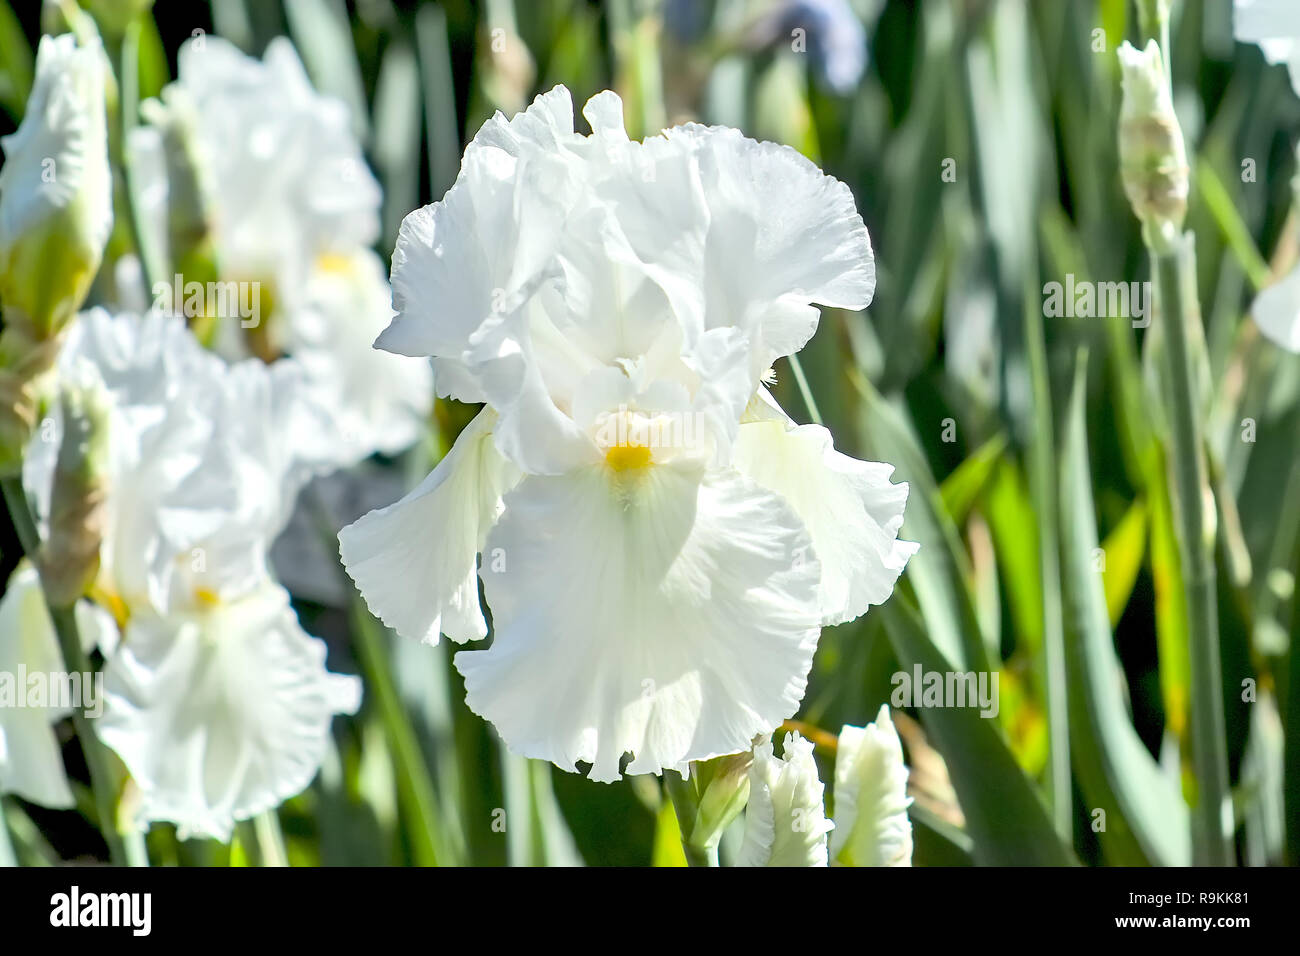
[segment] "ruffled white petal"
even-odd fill
[[[618,780],[623,755],[633,754],[626,773],[651,773],[751,747],[752,739],[794,713],[801,699],[819,632],[815,558],[796,564],[795,554],[810,552],[807,533],[785,503],[733,472],[705,472],[688,458],[629,475],[598,464],[560,477],[527,477],[505,499],[505,511],[488,537],[486,555],[500,555],[499,566],[485,560],[481,574],[494,621],[495,639],[488,651],[460,652],[454,662],[465,678],[469,708],[492,722],[511,751],[574,771],[579,761],[590,763],[592,780]]]
[[[501,497],[517,480],[518,472],[497,453],[491,437],[495,416],[485,409],[463,431],[449,453],[417,488],[395,504],[373,511],[342,530],[339,536],[342,561],[373,613],[400,635],[434,644],[442,632],[458,643],[485,637],[488,631],[479,605],[476,560],[490,528],[502,510]]]
[[[882,706],[875,722],[864,727],[844,726],[839,736],[833,793],[835,830],[831,840],[831,857],[835,863],[857,866],[911,866],[912,831],[907,812],[912,800],[905,795],[908,773],[904,763],[901,743],[890,719],[888,706]]]
[[[1278,281],[1262,290],[1257,296],[1250,310],[1256,323],[1265,336],[1279,346],[1292,352],[1300,352],[1300,268],[1296,268]]]
[[[799,350],[816,329],[818,314],[808,303],[856,310],[866,308],[874,294],[875,268],[869,237],[850,190],[790,147],[747,139],[738,130],[689,124],[666,131],[669,142],[681,142],[694,152],[707,203],[709,221],[703,268],[709,326],[734,325],[753,330],[756,360],[763,372],[775,358]]]
[[[164,618],[149,614],[133,616],[122,646],[105,667],[105,713],[96,725],[100,737],[121,757],[141,791],[140,819],[176,822],[182,833],[228,840],[234,823],[274,807],[305,789],[318,771],[326,749],[333,715],[356,712],[361,689],[359,680],[325,670],[326,645],[303,632],[283,590],[269,582],[240,601],[195,613]]]
[[[782,758],[775,758],[770,736],[754,747],[754,761],[750,771],[750,795],[745,814],[744,840],[736,862],[737,866],[827,867],[827,835],[835,826],[826,819],[823,801],[823,786],[819,778],[812,744],[795,733],[787,733],[784,739]]]
[[[907,483],[890,483],[893,466],[850,458],[834,450],[830,433],[818,425],[795,426],[774,416],[766,420],[749,421],[741,425],[735,449],[735,467],[762,486],[783,496],[808,527],[814,550],[823,567],[820,594],[824,625],[832,625],[851,620],[888,598],[909,557],[919,548],[915,543],[897,540],[908,492]],[[758,412],[771,407],[761,402],[754,406]]]

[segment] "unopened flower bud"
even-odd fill
[[[37,54],[35,84],[18,131],[0,140],[6,159],[0,171],[0,300],[4,307],[6,324],[29,322],[41,339],[55,336],[80,307],[98,270],[113,218],[104,93],[103,51],[97,39],[80,46],[72,35],[42,38]]]
[[[206,282],[217,278],[212,230],[213,186],[209,168],[201,154],[197,131],[199,121],[197,108],[185,87],[174,84],[164,90],[161,98],[148,100],[141,104],[141,114],[150,124],[134,131],[130,147],[134,157],[141,159],[141,167],[154,167],[166,182],[167,208],[166,241],[173,268],[189,281]]]
[[[98,270],[112,224],[111,186],[106,131],[104,56],[97,38],[80,45],[72,35],[43,37],[37,53],[35,82],[19,130],[0,140],[6,160],[0,170],[0,304],[5,325],[0,337],[0,474],[13,474],[35,421],[62,332],[80,307]]]
[[[1126,42],[1118,50],[1122,71],[1123,93],[1119,124],[1120,171],[1125,192],[1153,248],[1166,248],[1180,232],[1186,211],[1189,188],[1189,173],[1182,133],[1173,106],[1159,44],[1152,39],[1143,50],[1137,50]]]
[[[84,381],[68,383],[60,390],[59,403],[63,426],[51,491],[48,537],[41,552],[40,565],[42,580],[50,604],[55,607],[71,605],[88,591],[99,572],[101,543],[103,539],[109,451],[109,412],[107,395],[97,380],[89,378]]]
[[[715,849],[723,832],[744,808],[749,797],[750,783],[749,771],[753,761],[752,750],[691,764],[691,778],[673,784],[676,775],[670,775],[669,779],[684,846],[703,854]]]
[[[912,830],[907,811],[911,801],[906,792],[908,776],[901,741],[890,718],[888,706],[882,706],[875,721],[865,727],[844,726],[840,733],[835,769],[834,799],[836,827],[831,838],[831,856],[838,864],[856,866],[910,866],[912,855]]]

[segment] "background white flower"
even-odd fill
[[[309,392],[327,418],[320,448],[334,466],[350,465],[377,451],[390,454],[404,450],[416,441],[433,399],[432,373],[427,362],[373,352],[368,347],[392,317],[391,295],[381,262],[369,247],[379,238],[380,190],[351,131],[346,105],[314,91],[291,44],[282,38],[271,42],[262,61],[248,57],[223,39],[207,37],[184,44],[179,55],[179,79],[145,110],[155,126],[138,129],[132,143],[143,183],[144,203],[158,233],[165,234],[167,186],[161,129],[174,122],[195,139],[194,150],[207,191],[217,270],[221,280],[259,283],[260,324],[247,330],[236,317],[223,317],[215,329],[214,345],[226,358],[294,356],[315,385]]]
[[[233,825],[305,789],[321,764],[333,715],[357,710],[361,682],[325,670],[325,644],[302,631],[286,591],[272,580],[267,553],[285,523],[298,490],[320,464],[309,441],[323,431],[322,423],[303,420],[318,411],[307,396],[308,379],[295,362],[246,360],[231,367],[203,348],[179,318],[155,313],[142,317],[93,310],[82,315],[59,357],[64,374],[97,375],[109,397],[110,459],[100,578],[92,594],[116,616],[124,638],[104,668],[106,706],[95,730],[121,757],[140,789],[139,819],[172,821],[185,831],[227,839]],[[40,515],[47,513],[50,477],[61,430],[57,417],[32,440],[23,477]]]
[[[120,650],[110,658],[104,670],[105,710],[97,725],[98,735],[120,756],[141,789],[140,819],[175,821],[183,837],[192,834],[228,841],[234,823],[276,806],[305,789],[318,772],[330,739],[330,725],[335,714],[353,714],[360,704],[361,686],[357,678],[330,673],[325,667],[326,645],[302,631],[285,590],[267,580],[253,590],[229,602],[165,617],[149,612],[133,617]]]
[[[1293,87],[1300,96],[1300,6],[1290,0],[1233,0],[1233,29],[1236,40],[1257,44],[1270,64],[1286,64]]]

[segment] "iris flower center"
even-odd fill
[[[648,446],[637,444],[618,444],[608,448],[605,455],[605,461],[612,470],[621,473],[645,468],[652,463],[652,455],[651,450]]]

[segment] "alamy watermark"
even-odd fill
[[[98,718],[103,712],[103,672],[62,672],[30,671],[20,662],[16,671],[0,671],[0,710],[12,708],[46,708],[70,711],[80,711],[88,718]]]
[[[893,688],[889,702],[895,708],[951,708],[978,707],[982,718],[995,718],[999,711],[998,675],[996,671],[989,672],[925,671],[918,662],[911,671],[898,671],[891,676]]]
[[[255,328],[261,323],[261,283],[257,281],[242,281],[230,280],[202,282],[186,281],[178,272],[170,282],[161,279],[153,284],[154,308],[161,312],[179,315],[189,319],[208,317],[223,319],[239,319],[242,328]]]
[[[596,430],[595,439],[601,448],[621,447],[668,448],[691,448],[697,446],[703,436],[704,424],[699,413],[692,411],[659,412],[649,415],[632,410],[625,404],[620,404],[616,412],[604,416]]]
[[[1077,279],[1070,273],[1065,275],[1065,282],[1049,281],[1043,287],[1043,315],[1048,318],[1129,318],[1133,328],[1145,328],[1150,325],[1153,301],[1150,282],[1095,282]]]

